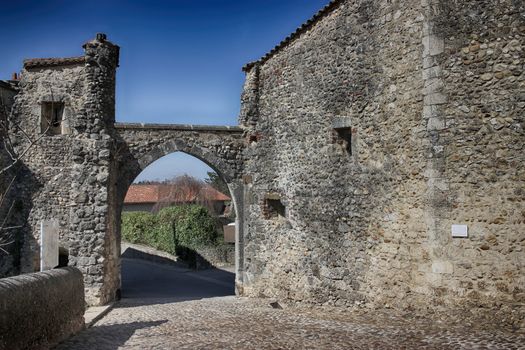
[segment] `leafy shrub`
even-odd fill
[[[207,209],[199,205],[181,205],[162,209],[158,215],[159,222],[163,224],[172,226],[177,246],[192,247],[197,247],[203,245],[215,244],[217,235],[215,219],[209,213]]]
[[[207,245],[213,245],[217,244],[217,238],[216,221],[209,213],[207,209],[199,205],[181,205],[164,208],[157,215],[145,212],[126,212],[122,214],[122,239],[131,243],[135,243],[144,244],[157,249],[173,254],[180,253],[187,250],[186,248],[194,248]]]
[[[150,232],[156,225],[156,218],[153,214],[146,212],[122,212],[122,224],[121,228],[122,236],[123,240],[127,241],[131,243],[141,243],[146,244],[146,237],[152,236]]]
[[[186,207],[186,214],[180,220],[176,222],[175,236],[179,245],[190,247],[197,247],[203,245],[207,245],[214,244],[217,236],[215,225],[215,220],[209,215],[208,210],[201,206],[194,205]]]
[[[127,212],[122,214],[122,226],[121,230],[122,234],[122,239],[131,243],[143,244],[172,254],[176,254],[176,247],[172,228],[159,222],[157,215],[145,212]]]

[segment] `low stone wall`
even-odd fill
[[[64,268],[0,279],[0,350],[27,349],[45,349],[49,348],[73,334],[81,330],[84,326],[84,287],[82,273],[77,269],[69,267]]]
[[[195,259],[192,265],[192,261],[188,262],[190,266],[199,269],[206,269],[212,267],[220,267],[235,266],[235,246],[233,245],[223,244],[225,245],[211,246],[206,246],[196,249],[195,254]]]
[[[214,246],[205,246],[195,249],[184,248],[180,247],[178,257],[150,247],[138,244],[134,244],[127,242],[121,242],[122,258],[147,260],[158,263],[193,268],[198,270],[207,269],[215,267],[226,267],[235,265],[235,246],[232,244],[226,244]]]
[[[138,259],[150,261],[157,263],[173,265],[178,266],[185,265],[184,262],[181,262],[178,257],[163,251],[155,249],[151,247],[139,244],[134,244],[127,242],[122,241],[121,244],[121,257],[131,259]]]

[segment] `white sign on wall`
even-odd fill
[[[468,226],[466,225],[452,225],[451,228],[452,237],[455,237],[464,238],[468,237]]]
[[[47,270],[52,269],[58,265],[59,261],[59,224],[58,220],[49,220],[41,222],[40,243],[40,270],[43,271]]]

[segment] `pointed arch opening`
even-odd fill
[[[123,175],[117,183],[117,193],[115,234],[117,243],[120,247],[119,266],[121,285],[116,297],[133,297],[141,295],[190,299],[235,294],[239,267],[239,232],[242,212],[239,208],[240,188],[225,163],[201,149],[170,141],[153,149],[124,167],[126,171],[119,171]],[[198,279],[198,273],[204,269],[207,279]],[[193,282],[184,280],[193,275]],[[160,282],[163,290],[154,286]],[[180,275],[181,269],[190,273]],[[184,289],[194,284],[193,290]],[[195,165],[200,163],[200,169],[195,169]],[[153,268],[159,264],[162,268]]]

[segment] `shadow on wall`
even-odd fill
[[[124,323],[109,325],[102,325],[90,328],[86,330],[77,336],[72,338],[56,347],[54,350],[84,348],[106,350],[116,350],[126,343],[129,338],[138,330],[153,327],[155,327],[167,322],[167,320],[159,320],[161,321],[138,322]]]
[[[3,247],[8,253],[0,251],[0,278],[7,277],[30,272],[39,271],[39,263],[38,259],[39,245],[32,232],[32,226],[37,226],[30,219],[30,214],[33,210],[34,204],[33,198],[43,187],[31,170],[21,162],[6,174],[4,174],[7,186],[1,189],[1,194],[6,197],[2,201],[0,211],[0,223],[5,227],[13,228],[14,229],[2,232],[2,239],[11,243]],[[12,180],[12,186],[8,185]]]
[[[134,244],[122,241],[121,248],[122,253],[120,257],[128,259],[139,259],[161,264],[165,264],[177,267],[199,270],[211,269],[217,267],[233,267],[235,264],[235,246],[232,244],[228,244],[204,246],[195,249],[179,246],[176,249],[176,256],[154,248],[140,244]]]
[[[234,266],[235,262],[234,257],[235,249],[233,245],[218,245],[214,246],[204,246],[196,249],[180,246],[176,248],[178,257],[186,263],[191,268],[197,270],[204,270],[224,266]]]
[[[175,267],[186,268],[189,266],[185,263],[179,260],[178,257],[164,252],[153,249],[153,248],[136,244],[131,244],[123,241],[121,247],[122,251],[121,257],[125,259],[138,259],[152,262],[160,264],[170,265]]]

